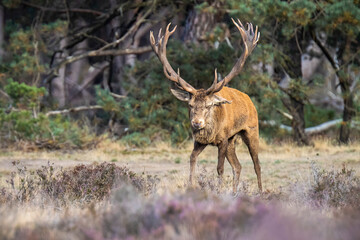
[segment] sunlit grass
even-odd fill
[[[135,172],[136,176],[156,186],[151,194],[144,195],[125,188],[113,189],[109,197],[99,201],[85,202],[67,199],[61,204],[56,204],[57,200],[38,195],[26,202],[13,201],[0,205],[0,238],[16,239],[43,236],[53,239],[77,239],[124,238],[131,235],[135,239],[147,238],[186,239],[196,238],[201,239],[261,239],[265,236],[269,239],[279,239],[277,234],[284,227],[292,230],[283,233],[286,238],[297,239],[339,239],[333,236],[338,233],[348,237],[342,239],[353,239],[357,232],[353,225],[357,222],[349,221],[345,213],[326,201],[329,197],[352,206],[351,201],[334,195],[331,189],[319,190],[312,199],[310,194],[316,181],[327,184],[337,177],[336,172],[341,172],[345,164],[347,169],[353,169],[353,176],[339,178],[338,182],[346,182],[347,186],[337,185],[333,189],[340,192],[340,196],[350,196],[348,190],[352,187],[349,179],[360,176],[360,143],[354,143],[347,146],[339,146],[326,139],[314,139],[314,147],[299,147],[290,142],[275,144],[260,140],[260,156],[264,193],[259,195],[253,164],[246,147],[241,142],[237,149],[237,154],[242,166],[238,196],[232,196],[232,173],[230,165],[226,162],[222,184],[220,184],[216,171],[217,159],[217,149],[209,146],[199,157],[196,169],[196,181],[195,189],[188,187],[189,169],[189,157],[193,144],[189,142],[178,148],[168,143],[158,143],[152,147],[142,148],[132,148],[120,142],[107,140],[99,144],[96,149],[81,151],[42,151],[24,152],[12,150],[3,150],[0,155],[0,200],[2,187],[10,187],[6,181],[15,169],[10,162],[19,160],[30,172],[44,166],[49,162],[53,163],[58,172],[62,168],[71,170],[74,165],[107,162],[126,167]],[[154,225],[148,226],[150,230],[139,230],[149,221],[159,223],[159,228]],[[235,226],[221,219],[237,219]],[[261,225],[261,231],[252,231],[255,223]],[[218,236],[215,232],[221,232],[218,227],[226,223],[222,229],[224,235]],[[250,232],[238,231],[247,225]],[[354,207],[353,214],[358,219],[358,210]],[[321,175],[321,171],[325,171],[329,175]],[[314,166],[321,170],[316,173]],[[311,216],[303,213],[311,211]],[[315,222],[317,227],[313,228]]]

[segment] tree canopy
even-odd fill
[[[247,61],[242,73],[228,84],[246,93],[251,97],[258,110],[262,136],[269,139],[282,138],[288,135],[287,126],[291,126],[294,138],[300,144],[311,144],[307,128],[332,120],[342,118],[341,124],[330,129],[328,133],[343,143],[358,139],[360,102],[359,97],[360,1],[316,1],[310,0],[280,1],[239,1],[231,0],[173,1],[164,0],[108,1],[78,0],[73,1],[15,0],[4,0],[0,6],[0,138],[4,144],[21,141],[29,141],[41,146],[58,148],[64,146],[82,147],[95,145],[102,133],[108,132],[132,145],[149,144],[155,140],[169,140],[179,145],[191,137],[186,105],[177,101],[169,92],[169,84],[163,74],[162,66],[152,52],[149,41],[149,30],[157,32],[170,22],[179,28],[168,43],[168,58],[174,68],[180,68],[181,76],[194,86],[206,88],[211,85],[215,67],[222,78],[229,72],[242,51],[241,38],[231,22],[231,18],[239,18],[243,23],[250,22],[259,27],[261,35],[259,44]]]

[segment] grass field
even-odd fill
[[[192,148],[192,142],[182,148],[178,149],[165,143],[143,149],[130,148],[111,141],[101,143],[98,148],[86,151],[59,151],[51,152],[41,151],[29,152],[6,150],[2,150],[0,156],[0,175],[3,183],[6,176],[15,169],[12,165],[12,161],[19,161],[30,169],[36,169],[50,161],[56,166],[69,167],[79,164],[85,164],[107,162],[112,162],[118,165],[127,167],[138,174],[157,175],[161,180],[159,191],[171,191],[185,190],[189,172],[189,158]],[[304,181],[309,180],[312,161],[324,170],[341,169],[344,163],[347,167],[355,170],[356,174],[360,174],[360,144],[356,143],[348,146],[339,146],[325,140],[315,140],[315,147],[298,147],[292,143],[286,143],[279,145],[269,145],[262,141],[259,156],[262,168],[263,184],[265,191],[276,191],[296,181]],[[240,143],[237,150],[238,158],[242,166],[241,181],[247,183],[252,191],[256,191],[257,186],[256,177],[250,156],[246,147]],[[208,146],[198,158],[197,167],[197,174],[205,171],[210,176],[216,176],[217,156],[217,147]],[[226,162],[224,178],[233,177],[230,165]]]
[[[360,143],[354,143],[347,146],[337,146],[326,139],[315,140],[315,147],[298,147],[291,143],[273,145],[261,140],[259,157],[261,162],[264,194],[258,194],[256,178],[251,159],[246,148],[241,143],[236,151],[242,167],[239,195],[234,197],[231,193],[232,173],[229,163],[225,164],[224,184],[219,187],[216,174],[217,152],[216,147],[209,147],[199,156],[196,171],[198,183],[197,190],[188,190],[189,158],[193,143],[188,143],[181,148],[175,148],[166,143],[160,143],[152,147],[135,149],[110,141],[104,141],[96,149],[83,151],[28,151],[21,151],[2,149],[0,156],[0,184],[3,194],[0,186],[0,239],[28,238],[38,239],[195,239],[358,239],[360,232],[356,226],[360,221],[359,177],[360,173]],[[29,180],[41,166],[47,166],[49,161],[55,168],[55,172],[62,168],[70,169],[80,164],[88,164],[107,162],[126,167],[138,176],[131,183],[152,187],[145,196],[132,188],[118,187],[110,191],[105,198],[85,201],[86,194],[79,200],[70,196],[60,204],[55,200],[44,195],[44,188],[40,188]],[[19,200],[19,190],[9,190],[9,181],[11,177],[17,181],[24,194],[28,194],[25,200]],[[26,166],[27,173],[10,174],[17,168],[11,163],[19,161],[22,168]],[[257,225],[262,226],[261,231],[257,229]],[[50,178],[56,178],[55,174]]]

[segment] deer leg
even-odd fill
[[[247,146],[251,156],[254,166],[255,172],[257,176],[258,184],[259,191],[262,192],[261,172],[261,170],[260,163],[258,158],[259,142],[259,137],[257,129],[250,129],[244,131],[240,133],[242,139]]]
[[[207,145],[206,144],[202,144],[195,141],[194,144],[194,148],[191,154],[190,159],[190,171],[189,182],[191,186],[194,186],[194,182],[193,178],[195,171],[195,166],[198,155],[204,150]]]
[[[233,174],[233,193],[236,194],[239,183],[240,176],[241,170],[241,165],[236,155],[235,146],[235,140],[236,142],[235,136],[231,138],[230,137],[228,147],[227,145],[226,157],[230,164],[232,168]]]
[[[224,141],[218,145],[218,161],[217,170],[219,177],[219,181],[221,187],[222,181],[222,179],[224,171],[224,165],[226,152],[228,144],[228,141]]]

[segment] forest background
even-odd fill
[[[231,22],[231,18],[239,18],[243,23],[250,22],[258,26],[261,33],[260,42],[248,60],[241,74],[228,85],[248,94],[256,105],[259,115],[261,137],[274,143],[291,137],[300,145],[311,145],[313,135],[324,135],[344,144],[360,140],[359,121],[360,101],[359,97],[360,61],[360,1],[315,1],[311,0],[279,1],[238,1],[234,0],[174,1],[161,0],[145,1],[110,0],[106,1],[78,0],[69,1],[65,0],[3,0],[0,4],[0,146],[4,147],[12,145],[51,149],[88,148],[95,146],[104,138],[120,139],[129,145],[145,146],[156,141],[170,141],[178,146],[191,139],[191,135],[186,104],[178,101],[169,92],[169,82],[164,76],[161,64],[152,52],[149,41],[150,29],[156,34],[170,22],[179,28],[169,41],[167,54],[172,66],[180,69],[181,76],[197,88],[210,86],[217,67],[220,79],[228,73],[243,50],[240,35]]]

